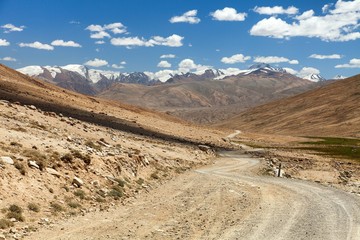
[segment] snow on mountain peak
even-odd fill
[[[311,74],[309,75],[308,75],[302,78],[313,82],[317,82],[327,80],[324,78],[319,74]]]
[[[34,66],[29,66],[18,69],[17,70],[22,73],[30,76],[37,76],[43,73],[44,73],[44,71],[42,67],[41,66],[37,66],[33,65]]]
[[[341,80],[346,78],[348,78],[342,75],[337,75],[332,78],[336,80]]]

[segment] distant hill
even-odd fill
[[[343,80],[339,80],[315,90],[310,91],[296,96],[276,101],[245,111],[240,114],[217,125],[217,126],[254,132],[284,134],[291,134],[311,136],[325,135],[360,137],[360,74]]]

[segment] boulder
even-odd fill
[[[13,159],[11,157],[3,156],[5,157],[0,157],[0,162],[2,162],[8,164],[13,165],[14,163]]]
[[[81,187],[84,183],[80,178],[76,177],[74,177],[72,183],[76,185],[77,187]]]
[[[38,164],[37,165],[36,161],[32,161],[30,160],[29,159],[28,164],[29,167],[39,169],[40,168]]]
[[[52,168],[46,168],[46,170],[48,173],[57,177],[60,177],[61,175],[59,172]]]
[[[200,150],[205,152],[212,149],[211,148],[211,147],[204,145],[198,145],[198,146]]]

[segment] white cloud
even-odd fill
[[[63,40],[54,40],[51,44],[51,45],[56,46],[71,47],[83,47],[80,44],[73,41],[67,41],[67,42]]]
[[[40,42],[36,41],[32,43],[19,43],[19,46],[22,47],[27,47],[34,48],[42,50],[52,50],[50,51],[54,50],[54,47],[48,44],[44,44]]]
[[[76,24],[76,25],[80,24],[80,22],[75,20],[73,20],[68,23],[70,24]]]
[[[342,57],[341,55],[337,54],[325,55],[313,54],[308,57],[310,58],[319,59],[323,60],[321,59],[341,59]]]
[[[307,11],[289,22],[278,17],[273,16],[263,19],[255,24],[250,30],[250,34],[256,36],[263,36],[284,39],[282,38],[288,39],[292,37],[300,37],[319,38],[324,41],[340,41],[338,42],[355,40],[360,38],[360,34],[357,30],[360,26],[359,22],[360,18],[360,0],[347,2],[339,0],[335,5],[334,9],[330,11],[327,15],[315,16],[312,10]]]
[[[303,13],[299,16],[294,17],[298,20],[303,20],[308,19],[314,16],[315,12],[313,10],[309,10]]]
[[[322,11],[323,13],[327,13],[332,5],[334,4],[332,3],[328,4],[326,4],[322,7]]]
[[[298,76],[303,78],[303,77],[313,74],[320,74],[320,71],[318,69],[311,67],[304,67],[298,72]]]
[[[286,72],[292,74],[293,75],[297,75],[298,73],[299,72],[291,68],[286,67],[282,69],[286,70]]]
[[[289,60],[288,58],[275,56],[269,56],[263,57],[265,56],[254,57],[254,62],[259,63],[265,63],[269,64],[276,63],[281,63],[286,62],[290,64],[299,64],[298,60]]]
[[[242,54],[236,54],[230,57],[223,57],[221,60],[221,62],[228,64],[242,63],[246,61],[251,59],[251,57],[249,56],[245,56]]]
[[[285,10],[282,6],[266,7],[260,7],[256,6],[254,9],[254,11],[260,14],[269,15],[286,14],[293,15],[298,13],[298,8],[291,6],[286,9]]]
[[[104,39],[102,38],[106,37],[110,38],[111,37],[110,34],[104,31],[99,31],[101,32],[96,32],[91,34],[90,37],[90,38],[95,39]]]
[[[157,66],[157,67],[164,68],[170,68],[171,67],[171,63],[170,63],[167,61],[160,61]]]
[[[109,63],[105,60],[103,60],[101,59],[95,58],[94,60],[90,60],[84,63],[84,65],[86,65],[94,67],[99,67],[107,65]]]
[[[111,37],[109,33],[107,32],[109,31],[115,34],[118,34],[127,33],[126,26],[119,22],[115,22],[115,23],[106,24],[102,26],[101,25],[93,24],[92,24],[85,28],[85,30],[89,30],[91,32],[90,37],[94,39],[104,39],[102,38],[106,37],[110,38]]]
[[[12,24],[9,23],[9,24],[2,25],[1,28],[3,28],[5,33],[13,32],[15,31],[19,32],[24,30],[23,29],[26,27],[24,26],[17,27]]]
[[[207,69],[211,68],[211,66],[209,66],[197,64],[191,59],[185,59],[181,61],[178,66],[178,72],[183,73],[191,72],[191,70],[195,70],[195,72],[203,72]]]
[[[219,9],[214,12],[210,13],[210,14],[213,18],[213,20],[222,21],[244,21],[247,15],[246,13],[238,13],[236,9],[227,7],[225,7],[225,8],[221,10]]]
[[[197,12],[197,10],[191,10],[187,12],[180,16],[176,16],[172,17],[169,21],[172,23],[177,23],[184,22],[192,24],[196,24],[200,22],[201,21],[197,16],[196,18]]]
[[[335,9],[330,11],[331,13],[336,14],[341,13],[358,12],[360,11],[360,2],[359,0],[347,1],[338,0],[335,5]]]
[[[143,38],[136,37],[132,37],[112,38],[111,40],[111,44],[117,46],[125,46],[130,47],[139,46],[152,47],[157,45],[173,47],[179,47],[183,45],[181,41],[185,38],[178,35],[174,34],[166,38],[158,36],[154,36],[149,40],[147,40]]]
[[[5,39],[0,39],[0,46],[9,46],[10,44],[10,42],[9,42]]]
[[[121,61],[120,64],[125,65],[128,63],[125,61]]]
[[[168,58],[173,58],[177,57],[173,54],[164,54],[166,55],[161,55],[160,57],[161,59]]]
[[[126,68],[122,65],[112,64],[111,67],[117,69],[121,69]]]
[[[100,44],[98,45],[105,44],[105,41],[101,40],[97,41],[96,40],[95,44]]]
[[[360,59],[354,58],[350,60],[349,63],[345,64],[336,65],[335,68],[360,68]]]
[[[157,79],[163,82],[167,81],[169,79],[174,75],[177,74],[177,71],[175,70],[164,69],[166,70],[161,70],[157,72],[153,73],[154,72],[143,72],[147,75],[154,79]]]
[[[14,58],[10,57],[3,57],[5,58],[1,58],[0,60],[5,61],[10,61],[14,62],[18,61]]]

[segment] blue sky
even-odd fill
[[[308,1],[206,0],[104,0],[100,1],[70,0],[0,0],[0,62],[14,68],[19,68],[30,65],[50,65],[85,64],[92,68],[122,72],[149,71],[160,76],[169,72],[190,71],[196,72],[209,67],[224,69],[245,69],[257,62],[266,62],[276,66],[286,67],[289,71],[301,75],[312,73],[319,73],[328,79],[338,74],[350,76],[360,73],[360,0],[350,1]]]

